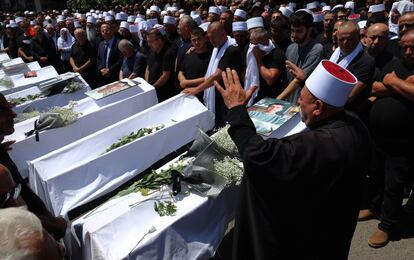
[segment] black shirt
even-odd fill
[[[140,52],[136,52],[136,54],[129,57],[128,58],[124,57],[121,69],[123,74],[123,78],[127,78],[133,73],[135,73],[137,77],[144,77],[146,66],[146,56]]]
[[[153,84],[162,76],[163,71],[167,71],[171,72],[169,80],[162,86],[157,87],[156,89],[159,102],[163,101],[175,95],[176,94],[176,90],[173,83],[173,78],[174,78],[172,74],[174,70],[175,57],[166,44],[164,47],[158,54],[152,51],[150,53],[147,60],[148,67],[149,73],[148,83]]]
[[[79,67],[83,66],[85,63],[91,59],[95,61],[96,61],[96,51],[88,41],[83,45],[81,45],[77,42],[75,42],[72,46],[72,51],[71,56],[74,60],[75,66]],[[94,71],[93,67],[91,67],[86,71],[82,71],[85,72],[90,72]]]
[[[32,56],[30,49],[31,45],[31,39],[32,37],[28,35],[22,34],[17,38],[17,42],[18,48],[22,48],[22,49],[26,56],[30,57],[31,56]]]
[[[396,93],[390,96],[382,97],[377,98],[373,105],[370,115],[370,127],[376,140],[382,148],[383,146],[392,147],[393,152],[402,151],[404,147],[412,151],[412,148],[407,148],[408,143],[413,142],[412,134],[414,130],[414,102],[411,101],[399,94]],[[404,79],[414,74],[414,67],[407,66],[402,59],[395,58],[384,67],[379,77],[379,81],[382,81],[386,74],[394,71],[399,78]]]
[[[373,78],[375,81],[380,76],[381,72],[386,64],[391,61],[394,57],[395,56],[386,49],[382,52],[382,53],[374,57],[375,61],[375,70]]]
[[[203,53],[199,53],[193,52],[184,56],[184,59],[181,66],[180,71],[182,71],[183,72],[186,79],[196,79],[205,76],[211,56],[211,50],[208,51]],[[203,91],[196,95],[202,103],[203,101]]]
[[[8,53],[11,59],[12,58],[17,58],[18,56],[18,50],[17,39],[15,38],[7,38],[7,44],[5,44],[5,47],[8,47]]]
[[[285,62],[286,58],[283,53],[281,49],[276,48],[267,54],[268,55],[263,56],[263,63],[265,67],[269,69],[273,68],[277,69],[281,71],[279,77],[272,86],[268,85],[260,74],[260,87],[258,95],[256,98],[257,101],[265,97],[276,97],[281,91],[283,89],[282,82],[283,75],[286,75],[285,69],[286,71]]]

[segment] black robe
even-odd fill
[[[280,139],[269,139],[265,141],[257,135],[253,124],[249,117],[245,107],[239,106],[229,110],[230,135],[237,145],[245,167],[245,174],[241,186],[240,199],[236,214],[233,250],[233,259],[333,259],[338,260],[347,258],[352,237],[356,226],[360,200],[361,183],[369,168],[372,154],[372,143],[368,132],[359,119],[349,113],[341,112],[313,127],[308,131]]]

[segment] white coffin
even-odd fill
[[[49,209],[56,215],[65,215],[69,210],[88,202],[118,187],[134,176],[141,172],[160,159],[182,146],[195,139],[199,129],[208,130],[214,126],[213,115],[194,97],[189,98],[181,94],[174,97],[102,130],[44,156],[29,162],[29,179],[31,188],[41,197]],[[103,152],[120,138],[142,128],[159,124],[164,124],[165,128],[127,144],[108,153]]]
[[[176,215],[160,217],[154,210],[152,198],[165,198],[170,201],[169,189],[144,197],[138,192],[108,201],[94,211],[83,216],[72,222],[71,232],[72,258],[88,260],[99,259],[207,259],[213,256],[220,243],[229,222],[234,216],[234,202],[238,191],[237,187],[226,189],[216,199],[199,196],[193,193],[183,197],[185,186],[183,192],[174,199],[177,210]],[[148,235],[136,246],[138,242],[151,226],[155,227],[156,231]],[[131,207],[129,206],[140,202],[137,206]]]
[[[141,84],[97,101],[88,97],[79,101],[74,110],[82,113],[78,120],[72,124],[64,127],[47,130],[39,133],[40,141],[36,143],[35,136],[25,137],[24,133],[33,129],[36,118],[26,120],[15,125],[15,134],[6,137],[9,140],[17,140],[10,153],[20,172],[24,178],[28,177],[28,166],[27,162],[35,159],[73,142],[126,118],[135,114],[156,104],[157,100],[155,89],[142,79],[136,79]]]

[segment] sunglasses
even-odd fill
[[[21,184],[19,183],[10,191],[4,194],[0,195],[0,205],[1,209],[12,197],[15,201],[20,195],[21,191]]]

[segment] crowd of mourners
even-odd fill
[[[380,223],[367,242],[371,247],[382,247],[401,232],[400,218],[403,208],[414,210],[412,198],[403,207],[403,200],[413,188],[414,76],[414,4],[410,1],[374,0],[354,1],[331,0],[325,3],[304,1],[297,2],[248,0],[182,1],[169,0],[165,1],[150,1],[122,6],[103,6],[87,11],[57,10],[11,12],[6,10],[0,11],[0,52],[5,52],[12,58],[20,57],[27,63],[37,61],[42,67],[52,65],[59,73],[78,72],[93,89],[119,80],[140,77],[155,87],[159,103],[179,93],[194,95],[215,114],[216,127],[226,124],[227,109],[223,100],[214,87],[215,80],[224,87],[222,72],[229,68],[236,71],[243,87],[258,86],[248,104],[252,104],[265,97],[276,98],[296,103],[307,78],[323,59],[330,60],[351,72],[358,80],[344,108],[357,114],[370,132],[376,147],[375,162],[367,175],[358,220],[379,219]],[[39,240],[46,245],[38,247],[42,254],[63,254],[62,247],[53,245],[65,234],[66,220],[52,216],[40,199],[30,190],[7,153],[7,145],[3,144],[1,150],[0,186],[1,208],[24,204],[38,217],[27,216],[16,209],[0,213],[0,225],[7,226],[21,217],[29,228],[41,230]],[[11,123],[4,118],[9,104],[1,97],[1,137],[7,136]],[[10,236],[18,234],[6,233],[0,236]]]

